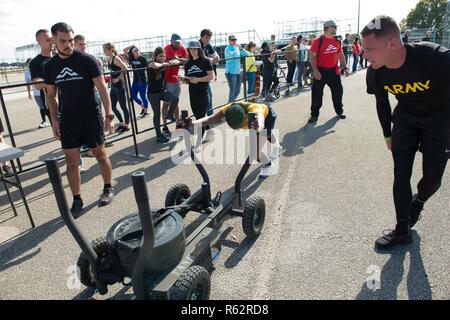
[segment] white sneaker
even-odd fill
[[[266,178],[271,176],[274,175],[271,164],[269,164],[262,167],[259,176],[261,178]]]
[[[37,127],[41,129],[47,127],[47,123],[45,122],[41,122],[41,124]]]
[[[81,164],[79,167],[80,174],[82,174],[86,172],[87,171]]]
[[[274,144],[276,145],[271,145],[271,150],[272,148],[270,159],[271,160],[273,161],[277,159],[284,153],[285,149],[278,143]]]
[[[215,137],[215,133],[214,133],[213,129],[209,129],[211,130],[207,130],[203,139],[202,142],[205,143],[209,142],[214,141]]]

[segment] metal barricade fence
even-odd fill
[[[131,156],[143,159],[150,159],[152,156],[146,156],[139,153],[139,149],[137,137],[140,134],[156,130],[153,126],[147,129],[141,130],[138,125],[134,102],[131,95],[131,78],[130,74],[135,71],[146,70],[147,68],[131,69],[123,71],[127,106],[128,111],[130,115],[131,133],[109,137],[105,138],[107,143],[113,143],[132,138],[133,143],[131,152],[124,152],[125,155]],[[27,87],[35,83],[20,83],[18,84],[0,86],[0,102],[4,120],[8,133],[7,137],[11,140],[11,145],[20,149],[22,145],[18,145],[16,138],[17,133],[12,126],[10,117],[4,96],[11,93],[4,92],[8,90]],[[257,98],[253,95],[248,95],[246,67],[246,57],[239,57],[241,58],[221,59],[221,63],[231,60],[241,60],[242,74],[243,78],[242,80],[244,93],[243,98],[236,101],[247,101],[251,98]],[[23,166],[20,160],[16,160],[19,169],[19,173],[25,173],[45,166],[44,161],[37,159],[32,159],[27,166]],[[298,85],[298,92],[301,92],[301,78],[300,81],[294,81],[290,84],[286,84],[284,87],[280,87],[280,91],[285,89],[289,92],[292,86]],[[271,54],[255,54],[254,58],[263,58]],[[228,104],[228,102],[217,106],[212,110],[217,110]],[[52,135],[48,142],[56,142]],[[66,158],[63,156],[59,156],[58,162]],[[109,75],[112,73],[108,72],[103,75]],[[18,91],[12,93],[24,92],[26,91]],[[302,50],[294,50],[297,52]],[[35,82],[38,84],[43,82]],[[167,123],[172,125],[172,122]]]

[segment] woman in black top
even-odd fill
[[[154,61],[148,64],[147,74],[148,82],[148,99],[150,102],[153,112],[153,122],[157,136],[157,141],[163,143],[170,141],[169,137],[161,133],[161,126],[160,122],[161,116],[161,106],[160,102],[163,101],[170,104],[169,111],[173,113],[178,105],[179,99],[174,94],[164,89],[165,70],[173,64],[170,62],[164,62],[166,58],[163,47],[157,47],[154,53]],[[164,122],[164,126],[167,126],[167,120],[163,118]]]
[[[127,108],[124,85],[123,75],[123,71],[127,71],[127,68],[120,57],[118,56],[114,46],[112,43],[104,43],[103,48],[104,52],[108,59],[108,66],[111,72],[111,86],[110,95],[112,108],[114,113],[120,124],[116,132],[122,133],[130,130],[129,128],[130,118],[129,113]],[[118,101],[123,111],[124,119],[121,114],[117,108],[117,103]]]
[[[131,96],[134,101],[142,108],[141,116],[144,117],[148,116],[148,101],[146,96],[147,86],[147,79],[145,69],[148,64],[147,60],[142,56],[140,51],[137,47],[133,45],[124,49],[124,52],[127,58],[132,69],[140,69],[142,70],[133,71],[133,80],[131,90]],[[140,95],[140,99],[138,98],[138,94]]]
[[[189,83],[189,91],[191,108],[197,120],[204,118],[207,112],[209,102],[208,87],[208,83],[214,79],[213,68],[210,60],[206,58],[198,41],[190,41],[188,44],[188,51],[189,59],[184,68],[185,70],[185,77],[180,79],[185,83]],[[200,137],[196,146],[199,147],[202,140]],[[202,128],[202,138],[204,133],[208,128]]]

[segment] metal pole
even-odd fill
[[[244,99],[247,103],[248,100],[247,87],[247,78],[246,61],[246,57],[243,57],[243,77],[242,82],[243,80]]]
[[[18,148],[17,147],[13,133],[9,119],[8,113],[6,107],[6,105],[4,99],[2,90],[0,88],[0,101],[5,119],[6,124],[8,129],[9,137],[11,141],[12,146],[16,148]],[[22,167],[21,163],[19,159],[17,159],[17,162],[19,169],[20,174],[22,171]]]
[[[357,31],[357,35],[361,34],[360,33],[360,20],[361,6],[361,2],[362,1],[358,0],[358,20]]]
[[[13,160],[10,161],[10,162],[14,175],[16,182],[16,186],[19,190],[22,197],[23,203],[24,205],[31,224],[32,228],[35,228],[35,223],[33,218],[29,207],[27,202],[25,193],[24,191],[16,169]]]
[[[125,71],[127,90],[125,91],[129,94],[128,95],[127,97],[131,120],[134,125],[136,134],[137,135],[140,133],[139,130],[137,122],[137,119],[135,110],[133,98],[131,96],[132,87],[130,78],[129,74],[129,71]]]
[[[152,158],[151,156],[147,156],[140,154],[139,155],[138,146],[136,135],[136,130],[137,124],[134,122],[136,118],[135,115],[134,105],[131,100],[129,90],[131,88],[130,83],[128,72],[124,72],[125,76],[126,84],[127,87],[125,91],[127,100],[127,104],[129,107],[130,116],[133,141],[134,145],[134,152],[125,152],[122,154],[141,159],[148,160]]]

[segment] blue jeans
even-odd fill
[[[208,90],[209,102],[208,106],[207,115],[209,116],[213,115],[213,108],[212,95],[212,91],[210,82],[208,82]]]
[[[302,83],[303,71],[305,66],[305,62],[303,61],[297,61],[297,66],[296,71],[294,75],[294,80],[298,82],[301,87]]]
[[[147,91],[147,82],[133,82],[132,84],[131,91],[131,95],[133,100],[138,104],[142,106],[142,104],[146,110],[148,107],[148,103],[146,91]],[[138,92],[141,98],[140,100],[138,97]]]
[[[356,72],[359,59],[359,56],[354,54],[353,57],[353,67],[352,71],[355,72]]]
[[[241,83],[240,74],[226,74],[227,82],[228,80],[229,90],[229,98],[228,103],[230,103],[235,102],[240,93],[240,89]]]
[[[271,143],[275,142],[273,138],[272,140],[272,132],[275,126],[276,118],[277,120],[277,115],[273,109],[271,105],[267,105],[269,109],[269,113],[267,117],[265,119],[265,128],[267,131],[267,140]]]
[[[247,72],[248,90],[248,95],[251,95],[255,93],[256,87],[256,72]]]

